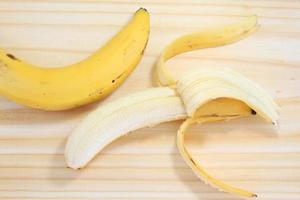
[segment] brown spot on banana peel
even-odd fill
[[[123,71],[122,73],[118,75],[115,79],[112,80],[112,84],[113,83],[117,80],[121,78],[126,72],[127,71]]]
[[[6,56],[13,60],[17,61],[21,61],[13,55],[11,54],[6,54]]]
[[[191,158],[190,157],[190,161],[195,165],[196,165],[195,161]]]
[[[124,71],[114,79],[116,79],[116,80],[120,78],[124,75],[126,71]]]
[[[99,89],[98,89],[88,94],[89,97],[96,96],[98,95],[96,94],[101,95],[102,94],[105,89],[106,88],[101,88]]]

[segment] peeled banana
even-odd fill
[[[167,46],[162,53],[158,61],[156,68],[156,79],[159,85],[176,88],[184,103],[188,118],[181,126],[177,135],[177,145],[180,152],[186,162],[201,180],[220,190],[235,194],[244,197],[257,197],[257,194],[238,188],[229,185],[210,176],[205,170],[201,168],[198,162],[194,160],[189,152],[184,145],[184,135],[188,127],[194,123],[200,123],[234,119],[235,118],[247,116],[251,114],[258,114],[268,121],[276,124],[278,117],[277,110],[279,109],[277,105],[267,93],[256,84],[230,69],[217,69],[207,68],[189,72],[176,81],[166,67],[165,64],[167,60],[181,53],[202,48],[216,47],[237,41],[247,36],[258,29],[256,16],[251,16],[238,23],[221,27],[208,29],[205,31],[191,34],[180,37]]]
[[[218,189],[224,191],[244,197],[257,197],[257,194],[231,186],[221,181],[216,179],[207,173],[192,156],[185,147],[184,139],[184,135],[188,127],[194,123],[201,123],[232,119],[257,114],[269,122],[276,124],[278,119],[277,111],[279,108],[270,95],[254,82],[249,80],[240,74],[228,68],[208,68],[190,71],[184,74],[179,80],[175,80],[165,66],[165,62],[170,58],[184,52],[201,48],[214,47],[234,42],[239,40],[257,29],[256,17],[249,17],[241,22],[231,25],[219,28],[213,28],[203,32],[184,36],[176,40],[167,47],[163,52],[157,64],[156,73],[156,78],[160,85],[170,87],[164,87],[152,88],[123,97],[113,102],[99,107],[87,116],[71,134],[68,139],[65,151],[65,157],[67,165],[74,169],[82,168],[99,152],[107,145],[119,137],[131,131],[147,126],[173,120],[186,119],[180,127],[177,134],[177,145],[181,154],[186,162],[200,179]]]
[[[74,169],[82,168],[100,151],[111,142],[125,134],[140,128],[168,121],[183,119],[187,117],[183,104],[176,91],[168,87],[158,87],[144,90],[124,97],[112,102],[99,107],[88,115],[71,134],[68,139],[65,150],[65,158],[68,166]]]
[[[46,110],[63,110],[79,106],[90,103],[105,97],[117,88],[133,70],[139,62],[142,56],[148,40],[149,34],[149,13],[141,7],[134,15],[128,24],[116,35],[101,48],[84,60],[76,64],[58,68],[44,68],[27,63],[2,50],[0,52],[0,95],[4,96],[21,104],[31,107]]]

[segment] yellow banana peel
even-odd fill
[[[225,45],[233,43],[242,39],[246,37],[258,29],[257,20],[257,16],[250,16],[240,22],[225,26],[221,27],[216,27],[208,28],[202,32],[198,32],[182,36],[178,38],[172,42],[164,49],[159,58],[156,67],[155,79],[160,86],[175,86],[176,82],[172,75],[166,67],[165,62],[169,59],[177,55],[182,53],[199,49],[216,47]]]

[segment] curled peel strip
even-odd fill
[[[165,62],[170,58],[178,54],[195,49],[213,47],[231,43],[241,39],[250,33],[257,29],[256,21],[256,17],[250,17],[239,23],[219,28],[211,29],[207,31],[184,36],[176,40],[167,47],[160,58],[157,67],[157,79],[160,85],[169,86],[165,87],[150,88],[121,98],[108,104],[102,105],[88,115],[71,134],[68,139],[65,151],[65,157],[67,165],[75,170],[84,167],[99,152],[112,142],[123,135],[139,128],[173,120],[186,119],[180,127],[177,136],[177,145],[181,154],[186,162],[200,179],[214,187],[220,190],[244,197],[258,197],[254,193],[234,187],[216,179],[207,173],[192,156],[185,147],[184,139],[184,135],[188,127],[194,123],[201,123],[232,119],[241,117],[245,117],[256,113],[268,121],[276,124],[278,117],[277,111],[278,107],[271,97],[259,86],[233,70],[212,68],[197,70],[188,72],[177,81],[170,74],[165,67]]]
[[[208,184],[213,187],[223,192],[227,192],[231,193],[238,194],[245,197],[256,197],[258,196],[254,193],[229,185],[217,179],[212,176],[201,167],[199,163],[194,159],[190,153],[185,147],[184,141],[184,137],[185,133],[189,126],[193,124],[194,123],[199,123],[206,122],[207,119],[197,120],[197,121],[191,118],[189,118],[182,123],[178,131],[177,138],[177,145],[179,150],[185,161],[188,165],[199,178],[206,184]],[[219,120],[219,119],[212,117],[209,121]]]
[[[161,86],[169,86],[174,87],[176,80],[168,70],[165,65],[166,61],[171,58],[182,53],[199,49],[216,47],[225,45],[233,43],[238,41],[246,37],[258,29],[259,27],[257,24],[257,16],[250,16],[240,22],[233,24],[221,27],[213,28],[209,28],[204,31],[190,34],[182,36],[175,40],[164,49],[161,55],[158,60],[156,70],[156,79],[157,83]]]

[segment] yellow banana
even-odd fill
[[[133,70],[139,62],[142,56],[148,40],[149,34],[149,13],[141,7],[134,15],[128,24],[116,35],[101,48],[84,60],[76,64],[58,68],[45,68],[32,65],[24,62],[12,55],[0,50],[0,95],[4,96],[26,106],[47,110],[62,110],[80,106],[86,104],[90,103],[105,97],[117,88]]]
[[[186,162],[200,179],[218,189],[224,191],[244,197],[257,197],[257,194],[235,187],[231,186],[209,175],[192,156],[185,147],[184,140],[184,135],[188,127],[194,123],[200,123],[234,119],[240,117],[245,117],[256,113],[268,121],[276,124],[278,117],[277,111],[278,107],[271,97],[258,85],[233,70],[225,68],[210,68],[191,71],[185,74],[177,81],[172,76],[165,67],[165,62],[170,58],[180,53],[200,48],[205,48],[218,46],[231,43],[239,40],[247,35],[257,29],[256,21],[256,17],[250,17],[239,23],[219,28],[210,29],[204,32],[184,36],[176,40],[167,47],[163,52],[157,64],[156,73],[156,77],[160,85],[172,87],[175,89],[165,87],[153,88],[124,97],[98,108],[86,117],[72,133],[68,139],[65,151],[65,157],[68,166],[75,169],[83,167],[100,151],[107,145],[119,137],[133,130],[162,122],[180,119],[187,119],[180,127],[177,134],[177,145],[181,154]]]

